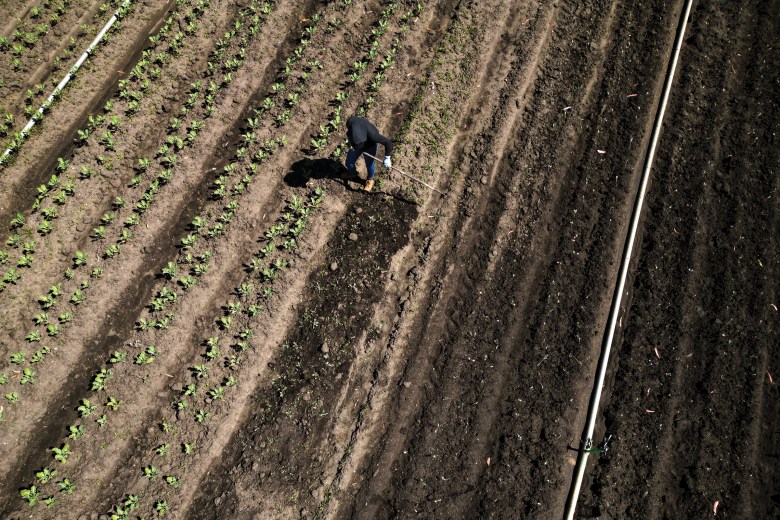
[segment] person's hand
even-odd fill
[[[390,169],[392,166],[391,156],[385,156],[383,164],[386,169]]]

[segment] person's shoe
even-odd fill
[[[367,192],[371,192],[374,186],[375,181],[372,179],[368,179],[365,184],[363,188],[363,191]]]

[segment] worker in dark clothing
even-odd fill
[[[380,134],[377,128],[366,119],[358,116],[352,116],[347,121],[347,135],[351,148],[348,152],[346,160],[346,166],[350,173],[357,176],[356,163],[363,152],[377,157],[378,145],[383,144],[385,156],[383,163],[384,167],[389,169],[392,165],[391,156],[393,145],[390,139]],[[363,190],[367,192],[371,191],[374,185],[374,159],[365,155],[364,157],[368,174]]]

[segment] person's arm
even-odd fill
[[[383,145],[385,153],[385,157],[383,162],[384,168],[392,168],[392,162],[391,157],[393,146],[392,140],[386,137],[381,134],[374,128],[372,127],[370,137],[373,142]]]
[[[390,157],[392,154],[393,144],[391,139],[382,135],[377,132],[376,136],[372,136],[374,142],[383,145],[386,157]]]

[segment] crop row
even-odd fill
[[[143,370],[162,354],[162,347],[147,345],[136,352],[116,351],[110,357],[108,367],[100,370],[92,379],[90,388],[95,394],[80,400],[77,409],[81,421],[68,427],[69,437],[64,443],[51,449],[52,458],[62,466],[44,467],[35,474],[36,482],[19,493],[33,507],[43,495],[53,493],[42,500],[48,507],[54,507],[57,499],[56,492],[70,494],[75,489],[76,479],[67,475],[66,464],[75,451],[70,446],[83,437],[93,423],[99,429],[103,429],[130,395],[122,395],[123,388],[111,385],[112,379],[116,380],[126,372]],[[253,334],[250,328],[241,320],[241,316],[254,318],[258,315],[252,311],[268,296],[271,285],[277,278],[253,280],[254,274],[248,274],[235,291],[236,301],[226,303],[227,314],[215,321],[222,334],[234,329],[237,342],[234,348],[243,353],[251,348],[249,342]],[[269,228],[265,235],[281,228],[282,233],[269,240],[264,250],[277,241],[291,237],[300,237],[308,220],[322,201],[323,193],[320,189],[305,199],[294,197],[286,207],[280,220]],[[234,377],[226,376],[221,383],[204,392],[218,399],[237,385],[239,381]],[[219,340],[211,338],[206,361],[198,366],[200,379],[208,378],[209,365],[218,355],[214,352]],[[260,251],[254,259],[264,259],[269,268],[278,274],[286,267],[287,261]],[[139,502],[131,496],[126,498],[111,512],[117,518],[126,518]],[[161,475],[153,463],[143,470],[148,479],[154,479]],[[192,410],[194,417],[201,422],[209,419],[210,412],[202,410]],[[229,356],[227,363],[235,369],[241,362],[241,354]],[[168,474],[165,479],[168,485],[177,487],[181,477]],[[157,447],[154,453],[164,457],[172,447],[168,444]],[[189,455],[195,448],[194,444],[183,442],[180,448]],[[177,408],[182,411],[188,410],[185,401],[180,400]],[[170,424],[164,422],[159,425],[163,431],[170,432]],[[277,251],[285,251],[288,256],[294,251],[295,247],[285,249],[281,247]],[[198,392],[195,387],[189,394],[194,397]],[[55,477],[61,473],[64,478],[55,482]],[[157,507],[158,514],[164,514],[163,508]]]
[[[232,326],[231,313],[236,312],[238,302],[233,302],[225,305],[225,309],[228,314],[219,319],[219,326],[226,329]],[[279,268],[284,265],[278,259],[261,270],[261,278],[265,281],[272,281],[274,276],[274,270]],[[154,350],[150,351],[147,348],[136,355],[135,358],[139,363],[144,363],[154,356]],[[258,264],[260,257],[252,260],[247,266],[251,271],[259,270]],[[277,236],[281,232],[282,226],[274,226],[269,231],[269,236]],[[210,349],[205,355],[208,358],[215,358],[213,340]],[[202,413],[200,411],[195,414],[196,419],[205,420],[208,412]],[[248,310],[252,314],[257,314],[258,306],[249,306]],[[194,227],[201,227],[202,223],[198,218],[193,224]],[[267,245],[261,253],[267,256],[270,252]],[[290,237],[284,243],[288,244],[287,249],[295,244],[290,242]],[[171,275],[171,268],[173,264],[169,264],[167,268],[167,275]],[[227,365],[235,364],[235,358],[226,361]],[[243,288],[237,290],[238,294],[246,291],[246,287],[242,286]],[[154,479],[154,467],[148,469]],[[101,380],[100,374],[96,374],[95,381]],[[300,227],[297,222],[293,229]],[[176,407],[186,406],[180,403]],[[204,369],[204,364],[199,366]],[[120,358],[122,353],[118,353]],[[290,219],[289,215],[286,220]],[[203,374],[200,370],[198,373]],[[284,245],[281,249],[285,249]]]
[[[33,48],[56,26],[60,24],[61,20],[66,14],[71,6],[71,0],[42,0],[40,4],[30,9],[27,18],[20,23],[10,37],[0,36],[0,52],[5,54],[10,51],[11,57],[10,64],[15,70],[21,68],[21,59],[27,51]]]
[[[47,183],[37,187],[38,195],[27,215],[19,213],[9,223],[10,236],[5,241],[10,250],[0,251],[0,264],[8,264],[11,251],[23,249],[17,260],[12,262],[0,283],[0,292],[4,289],[6,284],[18,282],[23,274],[17,268],[31,267],[35,248],[34,235],[45,236],[53,232],[55,219],[62,213],[80,186],[85,186],[98,174],[112,167],[113,159],[101,155],[90,157],[79,164],[71,164],[76,152],[69,159],[59,158],[55,170]],[[77,143],[81,146],[86,144],[90,136],[100,141],[107,153],[116,149],[115,134],[120,132],[124,121],[119,112],[123,106],[130,112],[134,113],[143,96],[149,92],[148,82],[161,76],[161,67],[149,67],[136,65],[127,80],[120,80],[120,87],[134,81],[146,86],[139,89],[129,104],[121,101],[127,97],[121,87],[112,100],[106,102],[102,114],[90,115],[83,128],[78,131]],[[155,51],[173,36],[171,29],[179,16],[178,9],[170,15],[158,33],[150,38],[152,44],[144,50],[142,61],[148,56],[164,54],[166,50]],[[200,16],[208,4],[208,0],[200,0],[186,16]],[[49,198],[54,205],[42,208]],[[178,4],[185,4],[190,0],[179,0]],[[163,67],[171,60],[162,60]],[[107,130],[99,136],[99,129]],[[73,169],[79,173],[73,174]]]
[[[77,306],[83,303],[87,297],[86,293],[92,282],[88,279],[76,280],[76,274],[86,271],[92,280],[101,277],[106,262],[120,255],[122,246],[133,238],[132,229],[142,221],[143,216],[157,198],[162,188],[170,182],[175,171],[176,150],[159,158],[164,168],[145,189],[137,188],[138,195],[133,201],[113,199],[113,211],[107,212],[101,217],[100,222],[93,230],[94,246],[91,252],[77,251],[74,257],[73,266],[67,270],[63,279],[51,285],[48,292],[40,296],[39,301],[43,311],[48,313],[61,307],[63,303],[60,298],[64,296],[68,298],[68,312],[73,316]],[[49,334],[48,326],[41,322],[28,336],[28,341],[35,343]],[[118,237],[103,250],[96,249],[105,243],[108,232],[116,223],[123,220],[122,229],[118,231]],[[261,18],[257,16],[249,27],[259,25]],[[188,112],[194,105],[185,104],[182,110]],[[143,178],[136,178],[132,184],[139,185]],[[61,328],[59,323],[54,330],[56,336]],[[32,316],[34,322],[41,321]],[[223,78],[221,85],[226,85]],[[161,146],[168,146],[165,141]],[[68,322],[60,325],[66,326]]]
[[[175,424],[181,421],[188,421],[196,425],[207,423],[218,410],[213,407],[225,399],[223,387],[237,384],[236,374],[241,361],[241,354],[251,348],[247,339],[252,337],[254,333],[249,320],[247,329],[243,320],[237,324],[232,316],[241,309],[242,301],[227,301],[222,307],[223,315],[215,319],[213,332],[201,342],[203,346],[202,362],[189,368],[189,381],[183,381],[177,386],[182,389],[179,394],[172,396],[171,406],[175,412],[175,418],[168,421],[164,420],[158,425],[162,434],[171,435],[175,430]],[[272,282],[276,274],[267,265],[286,266],[280,258],[270,259],[269,255],[278,250],[274,241],[266,244],[246,266],[249,271],[258,272],[262,282]],[[170,496],[181,484],[181,478],[176,475],[168,475],[159,479],[161,487],[155,497],[154,510],[159,511],[159,506],[167,509]],[[180,458],[178,466],[187,465],[187,457],[195,449],[191,443],[181,442],[182,452],[171,455]],[[157,468],[152,460],[138,469],[150,481],[157,480]],[[253,320],[263,308],[258,302],[246,308],[244,319]],[[227,356],[222,355],[223,336],[230,334],[231,329],[239,331],[231,337],[236,342],[230,345]],[[168,455],[168,448],[171,444],[163,440],[154,448],[148,448],[152,458],[162,448],[164,456]],[[121,509],[131,502],[140,495],[127,495],[116,507]],[[284,234],[284,226],[279,226],[280,230],[275,233],[273,226],[265,236],[272,241],[279,233]],[[200,408],[193,408],[191,401],[201,395],[205,406]],[[221,385],[200,388],[209,379],[213,381],[222,381]],[[243,283],[233,294],[239,296],[247,290]],[[368,99],[364,99],[358,110],[366,111]],[[288,221],[295,217],[293,213],[283,216],[283,221]],[[268,293],[264,291],[261,296],[268,297]],[[404,16],[405,22],[410,17]],[[417,14],[422,7],[418,6]]]
[[[8,156],[4,153],[0,160],[0,166],[7,164],[16,152],[17,154],[27,135],[17,130],[8,141],[2,145],[4,152],[8,150]],[[61,97],[62,91],[59,87],[56,87],[48,98],[37,109],[29,108],[27,109],[34,111],[31,120],[37,122],[42,118]],[[117,20],[123,19],[129,12],[132,6],[130,0],[124,0],[115,13]],[[119,20],[111,28],[111,33],[106,34],[100,43],[104,45],[110,40],[110,34],[120,30],[122,26]],[[13,114],[4,114],[7,131],[13,123]],[[38,91],[42,91],[40,83],[34,90],[28,91],[28,96],[43,95]],[[74,77],[78,71],[75,63],[71,68],[69,72]],[[70,46],[65,51],[75,44],[72,41]]]
[[[28,119],[34,115],[44,98],[48,94],[46,82],[44,81],[31,87],[24,92],[24,112],[4,110],[0,107],[0,139],[14,134],[22,122],[19,119],[23,113]],[[67,44],[54,59],[48,77],[52,87],[56,86],[59,80],[56,74],[62,71],[63,63],[72,57],[77,50],[77,44],[84,40],[90,40],[99,30],[101,25],[91,24],[81,24],[79,38],[72,36]],[[108,3],[102,4],[94,16],[94,21],[99,22],[109,9],[118,5],[122,0],[110,0]],[[5,99],[17,100],[17,96],[23,92],[12,92],[6,94]],[[114,28],[112,32],[115,33],[121,30],[121,25]],[[105,36],[105,42],[110,41],[111,33]],[[7,86],[0,79],[0,89]],[[4,46],[2,37],[0,37],[0,49]],[[4,44],[7,48],[7,37]]]

